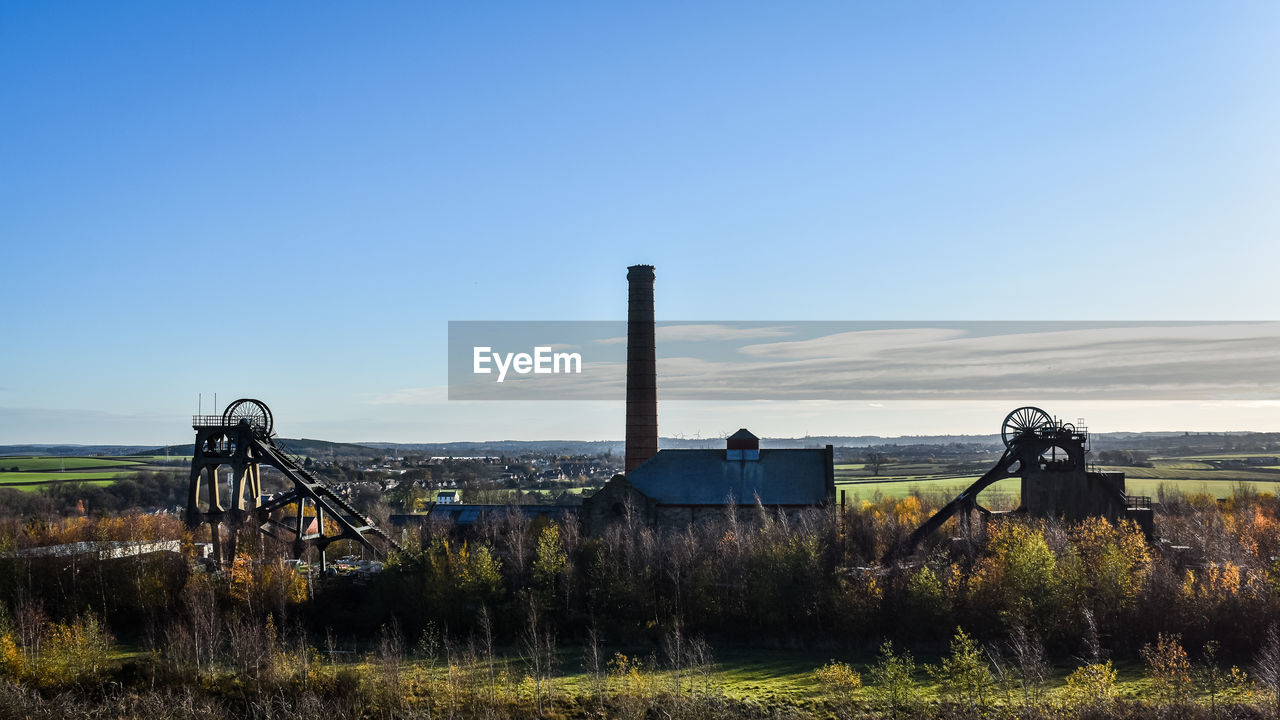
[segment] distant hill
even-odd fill
[[[345,443],[311,439],[281,439],[291,451],[319,459],[358,456],[373,457],[389,453],[457,456],[539,454],[567,454],[572,455],[625,454],[623,441],[585,441],[563,440],[531,441],[510,440],[433,443],[400,443],[378,442]],[[1153,449],[1178,447],[1211,448],[1233,443],[1280,443],[1280,433],[1227,432],[1223,433],[1196,433],[1166,431],[1098,433],[1090,435],[1093,449]],[[811,436],[796,438],[761,438],[762,447],[769,448],[833,446],[847,448],[928,445],[977,445],[995,448],[1003,447],[999,434],[979,435],[930,435],[889,437],[875,436]],[[46,444],[22,445],[0,445],[0,455],[86,456],[97,455],[160,455],[191,455],[192,444],[164,446]],[[723,447],[723,438],[660,438],[660,447],[674,449]]]
[[[0,455],[24,455],[70,457],[104,455],[151,455],[157,448],[153,446],[127,445],[87,445],[65,444],[24,444],[20,445],[0,445]],[[188,444],[188,455],[192,446]],[[163,453],[162,447],[159,453]]]
[[[157,455],[190,456],[195,448],[193,444],[161,446],[42,444],[24,445],[0,445],[0,455],[31,455],[69,457],[102,455],[113,456],[150,456]],[[321,459],[330,459],[337,456],[379,456],[385,453],[383,449],[362,445],[310,439],[280,439],[294,453]]]

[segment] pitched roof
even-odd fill
[[[639,491],[662,505],[723,505],[730,493],[738,504],[755,504],[757,494],[764,505],[817,505],[827,501],[828,454],[823,449],[760,449],[758,460],[728,460],[723,449],[667,449],[661,451],[627,474],[628,481]]]

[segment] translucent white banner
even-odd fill
[[[656,323],[657,383],[660,400],[873,400],[1050,398],[1063,397],[1114,400],[1263,400],[1280,398],[1280,322],[834,322],[685,321]],[[626,322],[560,322],[454,321],[449,324],[449,399],[454,400],[621,400],[625,394],[627,331]]]

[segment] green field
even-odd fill
[[[1280,468],[1220,469],[1206,461],[1247,457],[1247,455],[1222,455],[1153,459],[1153,467],[1097,466],[1097,470],[1123,472],[1126,477],[1126,489],[1129,495],[1158,496],[1161,486],[1188,494],[1209,494],[1220,498],[1229,497],[1236,488],[1246,487],[1260,493],[1280,494]],[[973,483],[981,475],[948,473],[943,465],[916,463],[886,463],[878,476],[870,476],[863,466],[838,465],[836,473],[837,496],[844,490],[848,501],[873,499],[877,493],[883,498],[898,498],[917,493],[934,500],[951,499]],[[1018,479],[998,481],[982,493],[980,502],[995,508],[1004,507],[1011,496],[1015,501],[1020,491]]]
[[[45,471],[78,470],[94,468],[126,467],[141,464],[144,459],[127,460],[111,458],[89,457],[42,457],[20,456],[2,456],[0,460],[0,471],[11,471],[14,467],[21,471]]]
[[[1183,456],[1178,456],[1178,459],[1189,460],[1235,460],[1260,457],[1276,457],[1279,453],[1274,452],[1240,453],[1225,452],[1221,453],[1202,454]],[[1170,459],[1162,457],[1158,459]]]
[[[147,463],[182,462],[190,459],[179,456],[103,456],[81,457],[19,456],[0,456],[0,487],[32,492],[53,483],[78,482],[99,486],[107,486],[119,479],[134,476],[143,471],[174,471],[174,465],[152,465]]]
[[[957,495],[978,479],[978,476],[948,476],[943,478],[927,479],[893,480],[878,482],[836,482],[837,501],[842,490],[846,493],[846,502],[850,504],[867,500],[874,500],[877,494],[882,498],[901,498],[913,494],[918,494],[928,499],[941,503],[949,500]],[[978,502],[993,509],[1004,509],[1009,505],[1016,505],[1020,492],[1020,481],[1016,479],[1006,479],[995,483],[980,494]]]
[[[1256,481],[1267,482],[1280,481],[1280,473],[1255,468],[1247,469],[1216,469],[1211,466],[1197,467],[1205,464],[1185,461],[1162,461],[1154,461],[1154,467],[1098,466],[1100,470],[1123,472],[1128,479],[1151,479],[1189,481],[1229,481],[1236,480],[1246,482]]]
[[[58,482],[44,482],[32,484],[8,484],[0,485],[0,488],[15,490],[23,492],[36,492],[44,488],[59,484]],[[113,484],[116,480],[81,480],[76,483],[98,487],[105,487]]]
[[[117,478],[133,475],[135,473],[128,471],[108,471],[56,472],[0,472],[0,485],[37,484],[53,482],[83,481],[90,480],[113,480]]]

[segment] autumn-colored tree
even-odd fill
[[[1159,707],[1184,705],[1190,701],[1193,685],[1191,665],[1178,635],[1167,635],[1160,633],[1154,645],[1148,644],[1143,648],[1141,653],[1146,666],[1145,675],[1148,681],[1148,692]]]
[[[1061,577],[1056,556],[1049,547],[1040,528],[1024,522],[1006,521],[990,525],[986,556],[980,562],[970,581],[970,601],[980,616],[993,616],[1001,619],[1006,627],[1021,626],[1034,633],[1041,633],[1054,627],[1061,617],[1062,597]]]
[[[564,575],[568,565],[568,557],[561,543],[559,529],[556,524],[548,524],[542,529],[536,544],[535,557],[532,568],[536,591],[544,607],[550,607],[557,596],[559,588],[567,581]]]
[[[848,664],[832,660],[814,671],[814,679],[826,698],[834,707],[839,718],[853,717],[855,708],[855,694],[862,686],[861,675]]]

